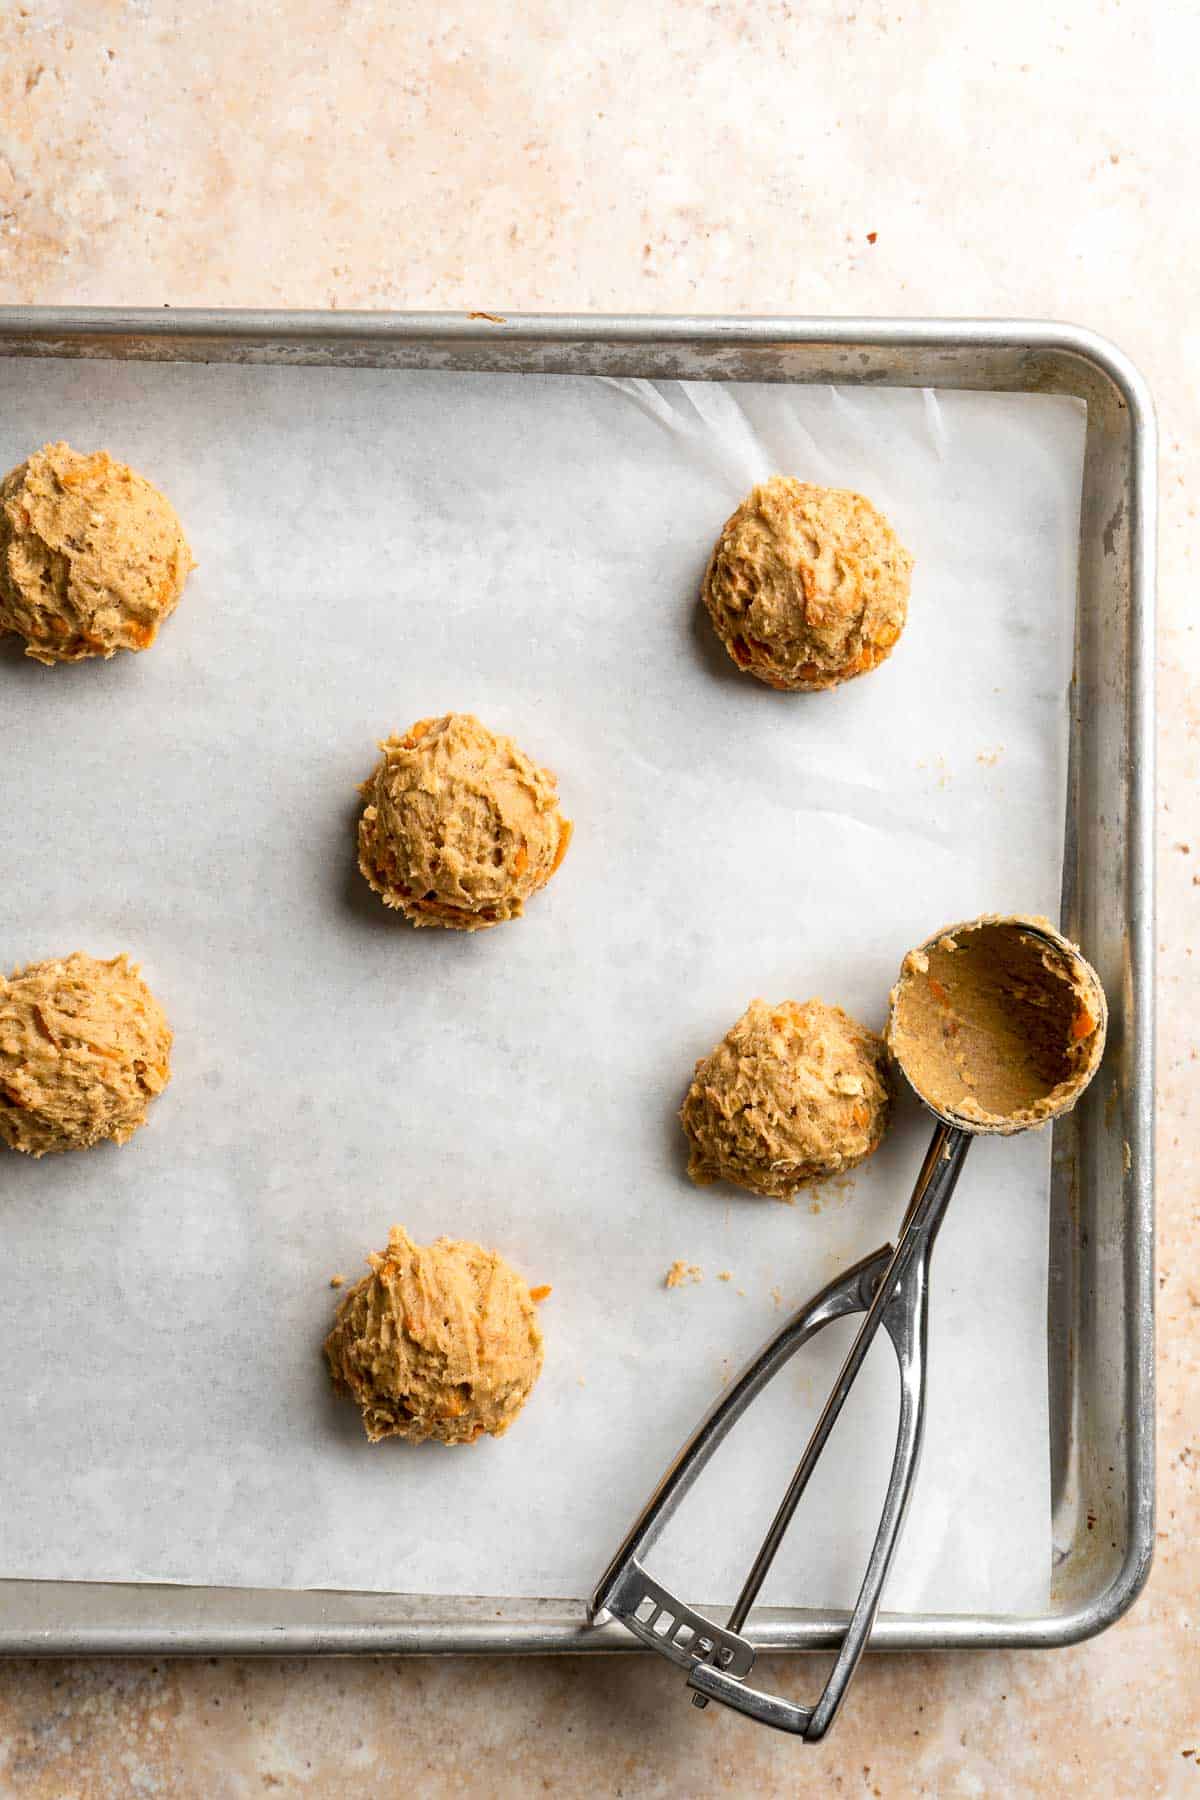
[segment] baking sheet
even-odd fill
[[[0,369],[0,441],[6,466],[50,436],[109,446],[162,483],[178,504],[202,566],[151,656],[52,672],[0,655],[5,744],[0,954],[10,963],[78,948],[139,955],[176,1028],[175,1081],[131,1146],[35,1164],[3,1157],[4,1575],[575,1596],[586,1592],[632,1513],[719,1383],[806,1293],[894,1231],[924,1142],[914,1107],[856,1179],[790,1207],[687,1184],[674,1112],[691,1066],[754,995],[825,995],[878,1024],[900,954],[938,923],[996,906],[1056,912],[1065,794],[1065,732],[1084,420],[1078,403],[1055,398],[322,370],[44,363]],[[927,1456],[886,1604],[896,1609],[1021,1612],[1045,1605],[1050,1555],[1045,1323],[1047,1137],[976,1147],[935,1256]],[[331,1400],[319,1357],[334,1269],[351,1274],[392,1221],[494,1241],[535,1280],[549,1280],[547,1373],[510,1436],[463,1451],[364,1444],[352,1408]],[[578,833],[564,869],[520,923],[473,940],[410,932],[378,905],[353,868],[354,789],[381,734],[452,705],[473,709],[556,768]],[[917,556],[912,623],[888,666],[838,695],[778,697],[735,675],[696,612],[695,591],[711,539],[747,485],[777,467],[865,490],[884,506]],[[654,1568],[700,1602],[730,1597],[837,1361],[834,1333],[803,1354],[730,1440],[652,1558]],[[763,1598],[779,1604],[843,1604],[851,1597],[882,1493],[894,1430],[894,1374],[878,1344]],[[677,1256],[705,1268],[704,1284],[666,1292],[661,1276]]]

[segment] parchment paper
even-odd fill
[[[797,1302],[896,1230],[928,1131],[913,1103],[858,1178],[789,1206],[688,1184],[676,1111],[692,1067],[755,995],[834,1000],[878,1026],[902,953],[940,924],[999,907],[1057,914],[1084,412],[1067,399],[327,370],[17,362],[0,365],[0,464],[50,439],[110,447],[160,483],[179,507],[201,566],[151,654],[51,672],[0,652],[0,954],[8,965],[75,950],[137,956],[176,1028],[173,1083],[131,1145],[38,1162],[0,1155],[3,1575],[560,1596],[584,1595],[669,1457],[722,1384]],[[922,1472],[888,1607],[1019,1612],[1045,1603],[1050,1564],[1046,1343],[1048,1136],[976,1145],[935,1253],[928,1433]],[[534,1281],[548,1282],[546,1374],[509,1437],[460,1450],[366,1445],[353,1406],[333,1400],[318,1348],[336,1303],[329,1276],[355,1278],[392,1223],[495,1243]],[[562,871],[519,923],[473,938],[410,930],[381,907],[354,868],[355,790],[384,734],[451,707],[475,711],[555,769],[578,834]],[[696,607],[699,580],[714,534],[752,481],[778,469],[867,492],[917,556],[910,627],[883,670],[831,696],[778,696],[734,672]],[[800,1356],[721,1454],[652,1563],[697,1602],[730,1600],[845,1345],[837,1333]],[[846,1603],[857,1585],[896,1429],[894,1365],[881,1338],[763,1598],[777,1603]],[[667,1291],[662,1278],[677,1257],[703,1267],[704,1284]]]

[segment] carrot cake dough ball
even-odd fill
[[[418,1443],[432,1437],[446,1444],[471,1443],[483,1433],[501,1437],[521,1411],[541,1371],[544,1349],[533,1296],[522,1277],[500,1256],[474,1243],[442,1237],[426,1248],[415,1245],[400,1226],[392,1226],[386,1251],[368,1256],[371,1272],[343,1297],[324,1348],[336,1389],[358,1401],[367,1437],[374,1442],[393,1435]]]
[[[172,1035],[160,1004],[124,954],[106,962],[76,952],[66,958],[28,965],[0,983],[0,1141],[33,1156],[85,1148],[105,1139],[124,1144],[145,1121],[149,1102],[169,1084]]]
[[[701,1186],[721,1177],[760,1195],[788,1199],[805,1183],[853,1168],[876,1149],[888,1124],[890,1104],[884,1041],[839,1009],[814,998],[803,1005],[788,1000],[776,1007],[756,998],[714,1050],[698,1062],[680,1116],[691,1147],[689,1174]]]
[[[559,811],[556,776],[533,762],[510,738],[492,733],[469,713],[419,721],[402,737],[392,737],[381,743],[382,759],[359,791],[367,802],[359,824],[359,866],[373,889],[414,923],[470,931],[484,929],[521,915],[526,900],[549,881],[565,854],[572,827]]]
[[[84,456],[62,442],[50,444],[10,471],[0,486],[0,635],[10,631],[25,639],[27,655],[46,664],[112,656],[119,649],[142,651],[153,643],[160,624],[174,610],[193,562],[180,522],[170,502],[147,480],[103,451]]]
[[[754,488],[726,523],[713,552],[703,583],[703,598],[721,640],[738,666],[778,690],[827,689],[872,669],[889,655],[905,624],[913,560],[881,513],[862,495],[777,476]]]

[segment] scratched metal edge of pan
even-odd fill
[[[1153,1036],[1154,1010],[1154,598],[1156,563],[1156,427],[1149,391],[1134,363],[1109,339],[1075,324],[1019,319],[590,314],[336,313],[253,310],[2,306],[0,310],[0,356],[421,366],[597,373],[635,362],[641,374],[780,381],[1103,395],[1119,414],[1121,480],[1105,529],[1105,554],[1115,556],[1124,611],[1122,973],[1119,1021],[1132,1054],[1120,1120],[1129,1155],[1121,1196],[1126,1227],[1113,1271],[1123,1305],[1125,1546],[1108,1585],[1074,1606],[1028,1617],[990,1614],[879,1614],[870,1645],[879,1650],[1062,1646],[1096,1635],[1128,1611],[1148,1577],[1154,1545]],[[0,1580],[0,1654],[46,1655],[643,1653],[619,1626],[587,1627],[583,1599],[454,1599],[309,1590],[262,1589]],[[766,1608],[746,1631],[758,1650],[822,1650],[838,1644],[848,1612]],[[1070,815],[1084,836],[1081,885],[1087,887],[1087,820]],[[1074,722],[1084,739],[1098,729],[1092,716]],[[1089,405],[1087,450],[1101,430]],[[1086,455],[1082,515],[1088,514],[1090,456]],[[1081,585],[1079,621],[1090,597]]]

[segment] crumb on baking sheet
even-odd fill
[[[1004,752],[1005,746],[1001,745],[994,748],[980,750],[977,754],[976,761],[982,765],[992,767],[998,763]]]
[[[776,1310],[782,1306],[783,1296],[780,1288],[776,1286],[769,1289],[770,1297]]]
[[[946,789],[951,783],[952,773],[944,753],[938,753],[916,760],[915,767],[921,771],[927,771],[937,778],[937,788]]]
[[[553,1290],[551,1284],[540,1284],[530,1289],[530,1297],[533,1302],[538,1303],[542,1302],[550,1296]]]
[[[663,1283],[668,1289],[679,1287],[683,1285],[700,1283],[703,1279],[703,1272],[700,1267],[682,1260],[676,1260],[667,1271]]]
[[[723,1282],[730,1282],[732,1279],[732,1272],[729,1270],[723,1270],[718,1272],[717,1279]]]
[[[336,1289],[342,1287],[345,1281],[345,1275],[339,1272],[332,1275],[329,1279],[329,1287]]]
[[[484,320],[498,324],[502,324],[507,322],[505,317],[488,311],[477,310],[467,313],[468,320]]]

